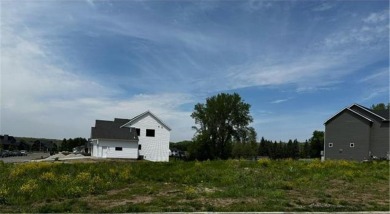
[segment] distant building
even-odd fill
[[[96,120],[95,127],[91,127],[91,139],[92,149],[91,156],[105,158],[123,158],[136,159],[141,158],[152,161],[169,161],[169,154],[170,128],[161,120],[149,111],[148,111],[131,119],[121,119],[115,118],[114,121],[110,121]]]
[[[345,108],[329,119],[325,123],[325,134],[324,155],[325,159],[337,159],[356,160],[358,161],[378,158],[385,159],[389,159],[390,152],[389,149],[389,110],[373,110],[357,104],[354,104],[349,107]]]

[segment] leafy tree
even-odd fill
[[[307,140],[306,140],[304,144],[303,145],[302,149],[300,153],[300,157],[303,158],[309,158],[310,156],[310,146]]]
[[[60,151],[67,151],[68,149],[68,144],[66,139],[64,138],[60,146]]]
[[[371,107],[372,110],[385,110],[390,109],[390,104],[389,102],[386,106],[384,103],[381,103],[377,104],[373,104]]]
[[[292,158],[293,156],[294,148],[293,141],[290,139],[287,144],[287,149],[286,154],[287,152],[286,157],[288,158]]]
[[[247,129],[248,124],[253,120],[249,113],[250,104],[245,103],[237,93],[231,94],[222,93],[206,99],[206,104],[199,103],[194,106],[194,111],[191,116],[199,127],[196,127],[197,131],[195,138],[195,144],[197,144],[193,149],[197,150],[201,149],[205,151],[192,151],[198,154],[196,158],[200,160],[213,159],[226,159],[231,156],[232,144],[233,140],[239,141],[242,136],[243,130]]]
[[[268,156],[269,154],[268,152],[269,148],[268,150],[268,145],[265,139],[264,138],[263,136],[260,141],[259,147],[258,150],[258,155],[261,156]]]
[[[80,146],[85,146],[87,142],[87,139],[79,137],[77,138],[73,138],[75,139],[69,138],[68,140],[64,138],[60,146],[60,151],[67,151],[72,152],[73,148]]]
[[[323,150],[324,144],[324,133],[323,131],[319,131],[315,130],[311,139],[310,140],[310,147],[311,151],[310,154],[311,158],[317,158],[321,157],[321,151]]]
[[[257,141],[256,143],[257,134],[254,128],[250,127],[249,128],[241,130],[239,134],[240,135],[239,140],[234,143],[233,145],[232,152],[232,156],[236,158],[253,158],[257,156]]]
[[[188,151],[190,146],[193,142],[191,141],[181,141],[179,142],[175,142],[177,143],[170,142],[170,147],[171,151],[173,149],[177,149],[183,151]]]
[[[293,142],[292,150],[291,154],[292,152],[292,154],[291,158],[296,159],[298,159],[300,154],[299,151],[299,143],[296,138]]]

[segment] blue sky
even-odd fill
[[[355,103],[367,106],[382,102],[389,102],[389,1],[118,1],[11,1],[1,0],[1,96],[0,133],[21,136],[56,138],[90,137],[90,129],[96,119],[131,118],[147,110],[152,111],[172,127],[171,141],[192,139],[194,121],[190,116],[195,104],[221,92],[240,94],[245,101],[251,104],[252,125],[259,135],[271,140],[308,139],[314,130],[324,130],[323,122],[343,108]]]

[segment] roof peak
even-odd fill
[[[387,118],[381,115],[374,111],[377,111],[372,109],[371,109],[359,104],[355,103],[348,108],[352,108],[354,106],[360,107],[359,108],[364,110],[377,117],[381,118],[383,120],[389,120],[389,119],[388,115]]]
[[[147,115],[151,115],[154,119],[164,126],[165,126],[170,132],[171,128],[155,115],[149,110],[146,111],[138,115],[131,119],[126,123],[121,126],[122,127],[127,126],[125,125],[131,124],[137,121],[141,118],[142,118]]]

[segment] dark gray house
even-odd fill
[[[358,161],[379,158],[384,158],[389,159],[389,110],[373,110],[357,104],[353,104],[353,105],[342,110],[325,122],[325,134],[324,155],[325,159],[337,159],[356,160]]]

